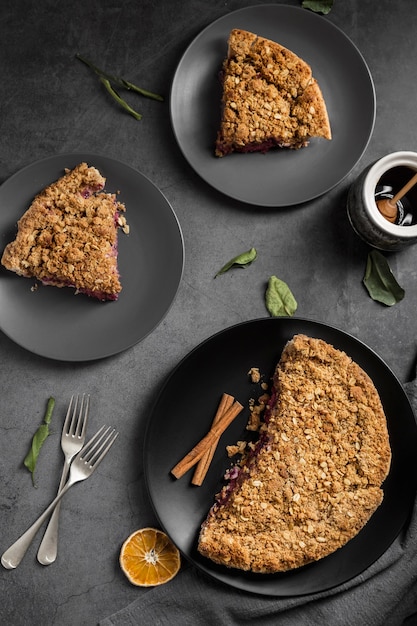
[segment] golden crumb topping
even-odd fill
[[[37,195],[28,209],[18,222],[18,230],[15,240],[6,246],[1,261],[6,268],[22,276],[35,278],[45,283],[61,287],[70,286],[101,299],[116,299],[121,289],[117,265],[117,231],[120,225],[125,228],[124,205],[116,200],[116,195],[103,192],[105,180],[97,169],[82,162],[72,170],[66,170],[64,175]]]
[[[222,156],[232,151],[248,151],[257,147],[266,150],[273,146],[298,148],[306,145],[313,135],[331,139],[330,125],[324,100],[319,87],[312,75],[311,67],[291,51],[277,43],[243,30],[235,29],[230,33],[228,58],[223,62],[223,89],[221,125],[216,144],[216,156]]]
[[[213,561],[231,567],[263,573],[285,571],[322,558],[344,545],[361,530],[384,498],[381,486],[389,471],[391,456],[386,420],[378,393],[368,375],[344,353],[321,340],[297,335],[286,345],[274,376],[274,387],[267,420],[254,453],[245,455],[236,480],[226,485],[202,526],[199,539],[199,551]]]

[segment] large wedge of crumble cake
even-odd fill
[[[311,67],[293,52],[277,43],[244,30],[235,29],[230,32],[228,43],[228,54],[223,64],[222,73],[223,90],[221,123],[216,142],[215,155],[221,157],[234,152],[266,152],[272,148],[299,148],[307,146],[311,137],[320,137],[331,140],[331,130],[325,101],[317,81],[313,78]]]
[[[273,378],[273,387],[264,427],[254,451],[229,473],[229,481],[218,496],[201,528],[198,547],[201,554],[224,566],[261,573],[274,573],[293,569],[325,557],[344,545],[360,531],[383,500],[382,484],[389,471],[391,456],[386,420],[378,393],[369,376],[343,352],[320,340],[297,334],[285,347]]]
[[[37,279],[46,285],[75,288],[77,291],[101,300],[116,300],[122,288],[119,277],[117,261],[117,231],[120,226],[127,227],[123,213],[126,207],[112,194],[103,192],[105,179],[96,168],[81,163],[71,170],[65,170],[65,174],[38,194],[19,221],[16,239],[6,246],[1,259],[3,266],[19,275]]]

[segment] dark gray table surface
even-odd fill
[[[378,353],[403,383],[411,377],[417,353],[416,315],[417,307],[417,246],[389,255],[391,267],[406,292],[403,302],[389,309],[369,299],[362,282],[368,248],[353,232],[346,216],[346,195],[352,181],[367,164],[394,150],[417,150],[415,102],[417,95],[417,4],[413,1],[335,0],[333,10],[326,18],[343,30],[363,54],[376,84],[377,114],[373,135],[364,154],[351,173],[329,193],[297,208],[266,209],[244,205],[213,190],[190,168],[177,145],[170,126],[168,94],[175,69],[186,47],[203,28],[230,11],[264,2],[229,0],[147,0],[143,1],[73,0],[57,3],[50,0],[3,0],[0,7],[0,183],[33,161],[64,152],[98,153],[127,162],[150,178],[165,194],[180,222],[185,242],[185,268],[177,298],[162,323],[138,345],[107,359],[86,363],[55,361],[33,355],[0,332],[0,498],[1,552],[26,528],[55,494],[62,458],[58,447],[62,416],[71,392],[89,392],[92,397],[91,428],[107,421],[121,430],[116,449],[91,479],[68,494],[62,512],[58,562],[45,569],[35,561],[37,543],[32,546],[19,568],[12,572],[0,569],[0,619],[1,623],[54,625],[93,624],[137,598],[142,591],[130,585],[117,566],[120,544],[134,529],[156,523],[145,489],[142,462],[142,442],[149,411],[167,375],[186,354],[203,340],[233,324],[266,316],[263,294],[267,278],[273,273],[287,281],[298,298],[298,316],[334,325],[356,336]],[[78,51],[110,71],[168,97],[164,104],[129,97],[129,101],[143,112],[143,121],[137,122],[114,104],[91,73],[73,58]],[[57,398],[55,427],[43,450],[35,490],[22,464],[31,436],[41,420],[48,396]],[[213,275],[226,260],[253,245],[258,249],[259,259],[249,272],[235,271],[213,281]],[[301,2],[293,0],[285,4],[300,6]]]

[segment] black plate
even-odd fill
[[[411,511],[414,502],[417,480],[415,453],[417,446],[417,430],[412,409],[400,382],[378,355],[361,342],[345,332],[317,322],[294,318],[268,318],[243,323],[218,333],[194,349],[176,368],[161,391],[149,421],[145,442],[145,469],[148,488],[155,511],[162,526],[184,555],[203,571],[221,581],[242,590],[276,596],[293,596],[322,591],[343,583],[362,572],[384,553],[397,536]],[[230,464],[224,447],[248,436],[245,427],[248,417],[247,411],[242,412],[222,437],[206,479],[201,487],[193,487],[190,482],[192,470],[178,481],[170,475],[170,469],[208,432],[220,395],[224,392],[232,394],[247,407],[250,397],[259,397],[260,389],[248,382],[247,372],[255,365],[268,377],[272,372],[286,342],[297,332],[321,338],[346,352],[369,374],[378,389],[387,416],[392,452],[391,470],[384,484],[385,499],[363,530],[345,546],[322,560],[287,573],[266,575],[241,572],[216,565],[198,554],[196,547],[199,529],[222,483],[223,472]]]
[[[72,168],[83,161],[98,168],[106,180],[106,191],[115,193],[120,191],[118,197],[126,206],[126,216],[130,229],[129,236],[120,231],[118,239],[119,255],[119,267],[123,289],[117,302],[100,302],[83,295],[74,295],[74,290],[67,288],[39,287],[35,293],[31,291],[33,280],[20,277],[0,267],[0,329],[17,343],[32,352],[49,358],[68,361],[87,361],[112,355],[132,346],[152,331],[164,317],[173,302],[182,276],[184,257],[182,233],[176,217],[169,203],[161,192],[149,179],[129,165],[107,157],[93,154],[76,153],[58,155],[31,164],[8,179],[0,188],[0,251],[15,237],[17,220],[21,217],[37,193],[64,174],[64,168]]]
[[[260,206],[278,207],[299,204],[321,195],[335,186],[350,172],[362,155],[371,137],[375,120],[375,90],[369,70],[361,54],[349,38],[338,28],[325,18],[305,9],[277,4],[248,7],[229,13],[208,26],[197,36],[184,53],[173,80],[170,103],[172,126],[179,145],[187,161],[205,181],[221,192],[237,200]],[[297,150],[275,150],[266,154],[234,154],[221,158],[214,157],[214,145],[220,118],[221,91],[218,74],[227,51],[228,33],[234,28],[242,28],[278,42],[293,51],[310,64],[323,93],[329,114],[333,137],[331,141],[317,138],[312,139],[308,148]]]

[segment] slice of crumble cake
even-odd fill
[[[277,43],[243,30],[235,29],[230,32],[228,43],[228,55],[224,62],[221,75],[223,86],[221,126],[217,137],[215,153],[218,158],[234,152],[266,152],[274,147],[299,148],[304,147],[308,144],[311,137],[321,137],[331,140],[331,130],[326,105],[318,83],[313,77],[311,67],[293,52]]]
[[[44,284],[59,287],[71,287],[82,293],[100,300],[116,300],[122,288],[118,270],[117,232],[119,227],[127,228],[124,214],[125,206],[117,200],[115,195],[103,192],[105,179],[96,168],[81,163],[71,170],[67,169],[62,177],[41,191],[18,222],[18,230],[15,240],[8,244],[4,250],[1,261],[3,266],[21,276],[35,278]]]
[[[245,453],[241,463],[227,472],[228,483],[222,489],[201,528],[198,549],[201,554],[221,565],[261,573],[272,573],[294,569],[329,555],[357,535],[383,500],[382,484],[390,469],[391,453],[385,415],[377,390],[368,375],[348,356],[322,340],[297,334],[285,347],[274,374],[272,392],[265,416],[265,422],[254,450]]]

